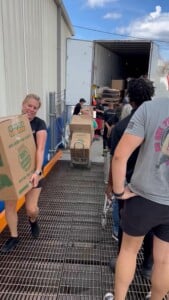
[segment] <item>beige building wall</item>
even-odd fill
[[[0,116],[6,116],[20,113],[21,102],[27,93],[37,93],[42,99],[42,106],[39,115],[48,121],[48,104],[49,92],[58,92],[58,75],[61,80],[61,89],[65,90],[66,48],[66,39],[73,34],[70,22],[63,6],[62,1],[46,0],[0,0],[0,104],[2,108],[0,111]],[[58,71],[58,49],[60,47],[61,59],[61,65]],[[58,12],[59,10],[61,21],[61,28],[58,27]],[[60,30],[61,38],[60,44],[58,44],[58,30]]]

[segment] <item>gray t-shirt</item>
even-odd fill
[[[125,132],[130,134],[144,138],[144,142],[141,146],[138,157],[130,184],[130,189],[137,194],[157,203],[169,205],[169,99],[165,98],[146,102],[141,105],[137,110],[131,119]]]

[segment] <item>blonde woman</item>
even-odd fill
[[[45,147],[47,135],[46,125],[44,121],[38,117],[36,115],[41,105],[41,100],[37,95],[33,94],[28,94],[25,98],[22,103],[22,113],[27,115],[28,119],[29,119],[35,141],[36,147],[36,166],[35,171],[32,175],[30,179],[32,184],[32,188],[25,196],[25,203],[26,211],[30,225],[31,233],[34,238],[38,238],[40,231],[39,225],[37,220],[39,211],[38,202],[40,194],[42,187],[42,180],[39,180],[42,172],[42,168],[44,156]],[[2,247],[1,250],[2,253],[8,253],[12,251],[17,245],[19,241],[18,232],[17,228],[18,220],[16,209],[16,201],[5,201],[5,211],[6,219],[8,224],[11,237],[10,237]]]

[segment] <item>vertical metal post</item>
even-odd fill
[[[61,78],[62,72],[61,63],[62,59],[61,52],[61,28],[62,12],[60,4],[58,7],[57,5],[57,96],[60,96],[60,97],[56,97],[60,99],[58,100],[60,101],[61,93]],[[61,113],[60,108],[58,105],[58,110],[59,116]]]
[[[49,95],[49,121],[51,133],[51,137],[50,150],[49,149],[50,154],[50,158],[53,157],[54,153],[55,153],[56,139],[56,113],[55,96],[55,92],[50,92]]]
[[[65,99],[66,94],[66,90],[64,90],[63,100],[62,103],[63,107],[62,112],[63,110],[63,122],[64,126],[63,128],[63,132],[64,144],[65,142],[65,138],[66,124],[66,114],[67,116],[66,109],[66,97]]]

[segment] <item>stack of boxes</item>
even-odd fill
[[[91,115],[89,114],[86,114],[82,115],[73,115],[69,126],[70,128],[71,139],[70,146],[70,150],[71,160],[73,163],[82,164],[88,164],[90,160],[90,153],[91,143],[93,136],[94,131],[93,128],[93,120]]]
[[[101,96],[104,101],[104,103],[115,102],[120,102],[124,96],[125,82],[125,80],[120,79],[118,80],[112,80],[111,84],[111,88],[109,87],[102,88],[101,95]]]
[[[112,80],[112,81],[111,85],[112,89],[116,89],[117,90],[119,94],[119,98],[118,100],[119,102],[123,100],[125,96],[125,87],[126,81],[122,79],[117,79],[119,80]]]
[[[115,102],[119,102],[120,100],[120,91],[115,89],[105,88],[107,89],[103,89],[102,96],[103,101],[104,99],[104,103]]]

